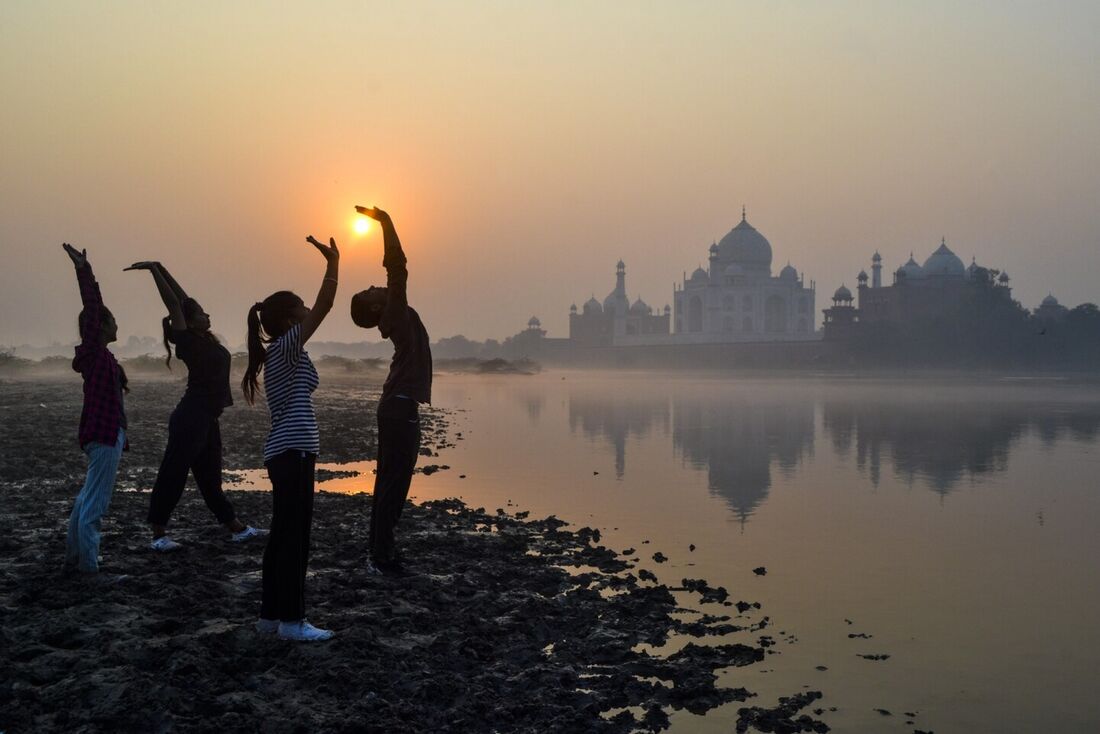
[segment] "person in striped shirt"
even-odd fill
[[[242,384],[247,403],[254,404],[261,370],[263,374],[264,392],[271,418],[271,428],[264,446],[264,460],[273,489],[273,514],[262,568],[262,598],[257,630],[294,641],[319,641],[333,638],[333,632],[312,626],[305,618],[305,581],[308,564],[314,489],[315,460],[321,446],[311,395],[320,382],[315,368],[304,346],[332,308],[338,284],[339,251],[333,238],[326,247],[311,236],[306,239],[323,255],[328,265],[312,309],[305,306],[301,298],[289,291],[278,291],[252,307],[248,314],[248,365]]]
[[[124,407],[124,393],[128,390],[125,372],[107,346],[117,339],[117,324],[113,315],[104,303],[85,250],[78,251],[66,242],[63,248],[74,264],[83,307],[78,319],[81,341],[75,350],[72,368],[83,377],[83,405],[79,427],[79,445],[89,458],[86,480],[75,500],[68,526],[65,561],[66,570],[95,574],[99,569],[98,557],[101,535],[101,519],[109,507],[121,454],[128,446],[126,439],[127,422]]]

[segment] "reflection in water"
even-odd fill
[[[878,488],[884,468],[910,487],[919,483],[944,497],[964,481],[973,481],[983,474],[1005,472],[1014,445],[1030,434],[1048,446],[1064,439],[1093,443],[1100,434],[1100,406],[1094,403],[1077,404],[953,398],[950,392],[935,398],[853,388],[837,399],[834,391],[814,392],[758,391],[730,385],[712,391],[652,381],[643,392],[568,387],[568,425],[591,441],[606,441],[614,453],[616,477],[624,477],[629,442],[670,436],[673,449],[690,467],[706,470],[710,492],[724,500],[743,524],[765,500],[772,486],[772,470],[790,474],[814,453],[815,415],[820,411],[833,453],[843,463],[852,462]],[[543,396],[526,390],[519,396],[533,425],[542,415]]]
[[[773,462],[785,474],[791,474],[805,456],[812,456],[814,432],[814,408],[812,403],[793,401],[734,399],[716,399],[696,400],[685,398],[674,400],[673,425],[673,444],[683,457],[694,466],[707,469],[709,490],[725,500],[743,524],[766,497],[771,486],[771,470]]]
[[[824,402],[824,428],[829,432],[834,450],[841,459],[849,459],[854,443],[857,468],[867,472],[874,486],[879,486],[882,456],[888,454],[895,474],[910,486],[919,481],[943,496],[950,492],[964,479],[974,480],[981,474],[1006,471],[1010,450],[1023,437],[1034,431],[1047,446],[1068,436],[1076,440],[1093,441],[1100,429],[1100,410],[1095,406],[1063,409],[1030,403],[994,403],[979,401],[949,401],[919,402],[912,400],[847,400]]]
[[[641,438],[648,436],[655,423],[665,436],[669,429],[669,402],[667,398],[656,398],[648,396],[638,396],[625,399],[615,399],[604,395],[588,393],[580,394],[571,393],[569,401],[569,428],[574,432],[579,428],[584,436],[589,439],[604,438],[611,444],[614,450],[616,477],[622,479],[626,464],[626,444],[628,437]]]
[[[629,438],[644,438],[655,426],[668,436],[671,421],[673,448],[693,467],[707,470],[709,490],[725,500],[743,523],[765,498],[771,485],[771,465],[774,461],[781,471],[793,471],[806,451],[812,451],[814,423],[814,405],[774,399],[763,401],[677,394],[666,396],[612,396],[605,394],[569,394],[569,422],[571,431],[579,428],[585,437],[605,439],[614,449],[617,478],[622,477],[626,467],[626,445]]]

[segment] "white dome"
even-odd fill
[[[1060,305],[1058,300],[1051,294],[1047,294],[1049,295],[1043,299],[1041,303],[1042,306],[1056,306]]]
[[[528,320],[528,328],[538,328],[542,325],[540,321],[537,317],[533,316]]]
[[[593,296],[583,304],[583,313],[602,313],[602,304]]]
[[[778,277],[782,280],[793,281],[798,281],[798,274],[796,269],[788,263],[780,272]]]
[[[630,308],[631,313],[640,314],[647,314],[651,313],[651,308],[639,297]]]
[[[699,267],[692,274],[690,280],[694,281],[699,280],[707,280],[708,276],[707,271]]]
[[[853,297],[851,292],[844,284],[835,291],[833,298],[834,301],[852,301]]]
[[[925,262],[922,267],[922,273],[924,277],[937,276],[964,276],[966,271],[964,264],[946,245],[944,240],[940,246]]]

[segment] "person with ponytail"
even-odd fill
[[[242,524],[222,489],[222,446],[219,418],[223,410],[233,404],[230,388],[230,353],[210,331],[210,318],[198,302],[187,294],[160,262],[136,262],[125,270],[146,270],[150,272],[169,314],[162,322],[167,359],[166,364],[171,368],[172,348],[174,344],[177,358],[188,366],[187,390],[169,419],[167,443],[151,496],[148,518],[153,538],[149,548],[160,553],[179,550],[182,545],[167,536],[167,527],[172,512],[181,498],[189,472],[193,474],[200,493],[215,518],[230,532],[230,542],[242,542],[265,535],[265,531]]]
[[[289,291],[277,291],[248,310],[248,366],[241,384],[247,403],[254,404],[262,371],[264,392],[271,419],[271,428],[264,446],[264,460],[272,486],[273,506],[270,534],[263,558],[261,615],[255,626],[258,631],[297,641],[318,641],[332,639],[333,632],[312,626],[305,618],[305,581],[308,564],[314,489],[315,463],[319,448],[319,436],[311,394],[319,384],[318,374],[304,347],[333,306],[338,282],[339,251],[333,238],[327,247],[311,236],[306,238],[325,258],[327,265],[313,308],[307,308],[300,297]]]
[[[83,405],[79,427],[79,445],[88,457],[88,468],[85,482],[75,500],[68,524],[65,560],[65,571],[93,574],[99,571],[98,555],[101,537],[101,519],[109,507],[121,454],[127,448],[124,394],[128,390],[125,372],[107,346],[117,339],[117,322],[104,303],[85,250],[78,251],[71,245],[63,243],[63,248],[75,266],[83,306],[78,319],[81,342],[76,348],[72,368],[83,377]],[[119,575],[110,580],[125,578]]]

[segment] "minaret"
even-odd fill
[[[617,264],[616,271],[616,294],[625,297],[626,292],[625,289],[625,263],[620,259]]]
[[[881,273],[882,263],[881,265],[882,258],[877,249],[872,258],[872,288],[881,288]]]

